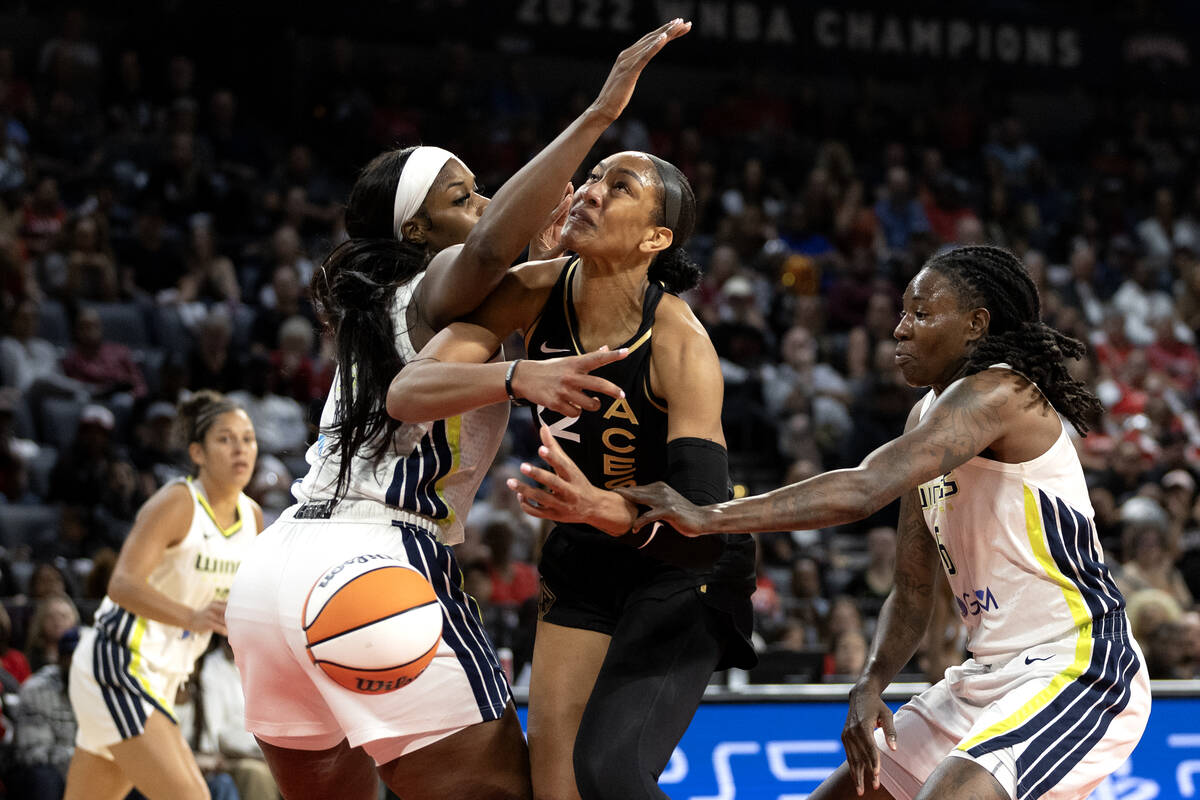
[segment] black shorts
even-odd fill
[[[696,613],[712,615],[713,623],[710,628],[720,640],[722,654],[717,670],[734,666],[750,669],[758,661],[750,641],[752,629],[752,611],[749,593],[708,582],[708,575],[664,563],[600,532],[557,526],[544,544],[538,567],[542,578],[538,620],[570,628],[590,630],[612,636],[623,616],[637,603],[637,613],[651,613],[654,608],[671,609],[670,613],[680,613],[679,603],[647,603],[643,601],[667,601],[684,591],[694,596]]]

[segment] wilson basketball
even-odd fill
[[[379,694],[397,690],[415,680],[431,662],[441,639],[442,613],[432,585],[420,572],[390,556],[382,554],[363,554],[340,562],[323,571],[307,595],[302,616],[310,660],[332,679],[353,692]]]

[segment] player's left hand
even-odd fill
[[[627,532],[634,513],[634,509],[612,493],[593,486],[577,465],[562,449],[547,426],[541,426],[539,433],[543,443],[538,452],[553,471],[540,468],[528,463],[521,463],[520,472],[541,486],[527,484],[510,477],[506,483],[507,487],[517,494],[522,510],[532,516],[562,522],[579,522],[594,526],[615,535]]]
[[[664,482],[659,481],[648,485],[629,487],[620,487],[615,490],[621,496],[635,505],[649,507],[633,523],[633,530],[639,530],[643,527],[659,521],[667,523],[677,532],[688,537],[696,537],[705,534],[704,511],[693,504]]]

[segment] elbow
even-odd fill
[[[125,574],[119,571],[114,571],[111,577],[106,590],[108,597],[117,605],[127,609],[130,599],[130,590],[132,586],[131,582]]]
[[[385,400],[385,408],[389,416],[401,422],[411,423],[428,421],[437,417],[429,416],[431,410],[424,407],[429,404],[420,402],[423,395],[419,387],[419,378],[420,366],[409,364],[402,368],[393,379],[388,389]]]

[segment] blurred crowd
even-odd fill
[[[315,266],[345,236],[340,206],[358,168],[383,148],[426,142],[455,150],[492,190],[579,112],[594,86],[548,93],[516,58],[500,71],[479,69],[475,52],[453,42],[432,47],[420,75],[398,75],[380,54],[341,37],[322,40],[296,81],[288,115],[255,113],[234,87],[211,79],[206,59],[183,51],[153,57],[93,35],[84,11],[62,14],[37,45],[0,45],[0,593],[0,659],[9,765],[64,767],[62,750],[29,746],[21,721],[58,668],[60,638],[95,609],[132,516],[152,492],[187,469],[173,430],[176,403],[201,387],[227,392],[244,405],[256,425],[262,455],[250,491],[272,514],[287,505],[334,368],[307,290]],[[699,208],[692,255],[704,268],[703,282],[686,295],[717,345],[726,382],[725,429],[737,493],[755,493],[856,462],[899,432],[919,392],[903,385],[891,356],[900,293],[927,257],[946,247],[987,242],[1009,247],[1023,258],[1041,290],[1044,319],[1090,346],[1076,367],[1108,411],[1078,443],[1107,560],[1127,598],[1134,631],[1157,678],[1193,678],[1200,667],[1200,508],[1200,428],[1196,416],[1200,373],[1200,105],[1181,96],[1093,98],[1071,134],[1039,128],[1036,116],[982,88],[933,82],[923,102],[892,100],[884,85],[866,81],[838,99],[805,84],[783,90],[763,68],[716,86],[703,103],[645,92],[596,148],[598,156],[621,149],[649,150],[679,165],[693,184]],[[760,535],[756,636],[763,664],[743,680],[840,681],[860,670],[896,557],[894,506],[855,526]],[[466,581],[518,681],[530,658],[542,525],[520,513],[503,483],[536,446],[529,416],[514,411],[507,442],[482,490],[459,555]],[[962,657],[962,619],[948,592],[927,642],[905,673],[920,680]],[[47,718],[61,740],[68,723],[60,704]]]

